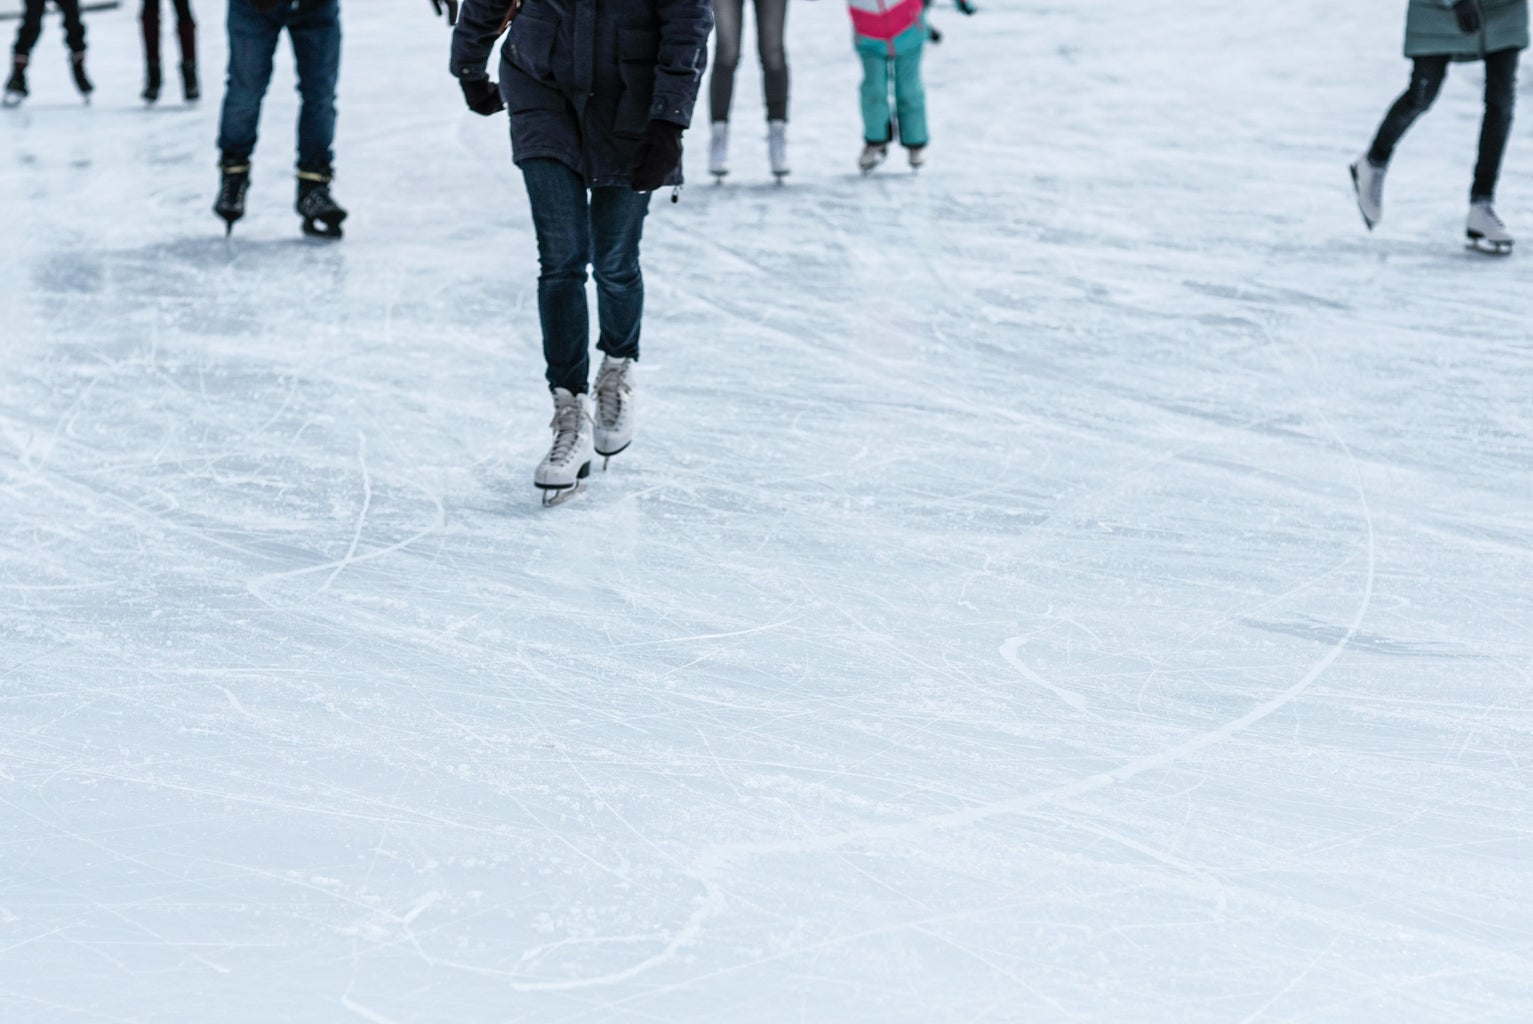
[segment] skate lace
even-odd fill
[[[1499,217],[1494,208],[1488,204],[1482,204],[1479,208],[1481,215],[1495,228],[1499,230],[1505,230],[1505,223]]]
[[[618,423],[622,415],[624,398],[633,391],[628,378],[628,363],[619,365],[613,364],[604,365],[598,376],[596,387],[596,394],[598,415],[603,426],[610,428]]]
[[[582,418],[590,420],[577,397],[567,401],[559,400],[556,404],[554,415],[549,425],[555,433],[553,443],[549,455],[549,462],[557,464],[566,461],[579,443]]]

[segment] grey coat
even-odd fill
[[[1407,17],[1405,55],[1412,58],[1420,56],[1447,56],[1457,60],[1480,60],[1487,54],[1509,49],[1524,50],[1529,44],[1529,23],[1528,0],[1480,0],[1484,24],[1480,33],[1467,34],[1460,31],[1452,7],[1454,0],[1410,0]]]
[[[652,118],[688,127],[706,62],[707,42],[713,23],[711,0],[524,0],[501,51],[500,90],[510,112],[513,158],[517,163],[536,158],[556,158],[583,176],[588,187],[628,185],[639,139]],[[512,0],[464,0],[452,43],[451,72],[460,79],[487,79],[486,64]],[[670,184],[680,184],[679,167]]]

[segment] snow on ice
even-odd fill
[[[1358,222],[1345,171],[1408,73],[1398,53],[1403,3],[993,2],[971,20],[936,9],[947,39],[926,56],[934,139],[927,170],[858,175],[857,71],[842,4],[792,6],[792,179],[771,185],[750,44],[741,70],[730,183],[707,184],[704,131],[689,135],[690,188],[650,215],[640,439],[575,502],[548,512],[529,484],[548,434],[535,307],[536,248],[502,122],[469,115],[446,71],[447,31],[423,0],[368,0],[347,5],[335,194],[353,213],[339,246],[302,241],[292,209],[292,73],[285,49],[266,107],[247,217],[227,246],[212,214],[222,9],[202,4],[206,100],[141,109],[136,4],[90,19],[94,106],[74,97],[52,15],[33,63],[33,96],[0,122],[0,1020],[20,1024],[635,1022],[1519,1022],[1533,1019],[1533,499],[1528,264],[1463,252],[1462,221],[1479,116],[1477,68],[1459,67],[1391,170],[1388,218],[1372,236]],[[1499,205],[1513,229],[1533,230],[1533,148],[1514,138]]]

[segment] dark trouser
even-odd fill
[[[161,35],[160,0],[143,0],[141,18],[146,64],[157,67],[161,62],[160,49]],[[196,65],[196,24],[191,5],[191,0],[172,0],[175,10],[181,57],[183,64]]]
[[[290,2],[263,14],[247,0],[229,0],[227,23],[229,39],[229,69],[218,140],[225,164],[247,162],[256,145],[261,104],[271,78],[274,54],[283,28],[287,29],[295,56],[301,105],[298,126],[298,169],[328,174],[333,159],[332,148],[336,120],[335,95],[341,48],[339,0],[331,0],[311,9]]]
[[[548,384],[579,394],[587,392],[589,372],[589,313],[585,288],[588,265],[594,269],[600,333],[597,348],[615,358],[638,358],[644,295],[639,249],[650,196],[625,187],[604,187],[587,190],[582,178],[562,162],[551,159],[528,159],[521,163],[538,243],[540,268],[538,299]]]
[[[1485,107],[1480,138],[1478,160],[1471,192],[1472,200],[1493,198],[1513,120],[1519,52],[1514,49],[1489,54],[1484,59],[1486,72]],[[1449,60],[1447,56],[1415,57],[1410,85],[1390,109],[1380,127],[1368,155],[1370,162],[1381,166],[1389,161],[1397,144],[1414,122],[1432,106],[1446,77]]]
[[[763,73],[768,120],[786,120],[788,112],[789,74],[784,44],[787,0],[755,0],[758,50]],[[715,0],[716,47],[710,85],[711,121],[727,122],[731,105],[735,73],[741,54],[744,0]]]
[[[23,18],[14,46],[14,53],[18,56],[29,56],[41,33],[46,0],[26,0]],[[84,25],[80,15],[79,0],[54,0],[62,14],[67,46],[71,52],[77,53],[85,50],[86,46]]]

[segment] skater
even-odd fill
[[[295,56],[301,107],[299,112],[296,211],[302,219],[302,231],[313,238],[340,239],[347,212],[338,205],[329,191],[334,172],[332,146],[336,121],[335,98],[341,43],[339,0],[228,0],[229,69],[218,138],[221,184],[213,211],[226,222],[226,235],[244,214],[261,105],[272,74],[273,60],[282,30],[287,30]]]
[[[896,128],[900,142],[906,149],[911,170],[919,170],[924,164],[929,138],[920,63],[928,33],[923,0],[849,0],[854,30],[854,44],[865,70],[860,92],[865,144],[858,162],[862,173],[869,174],[885,160]],[[958,11],[971,16],[976,8],[967,0],[955,0]],[[890,104],[891,83],[894,95],[893,111]]]
[[[161,33],[161,0],[143,0],[140,17],[143,37],[146,71],[145,84],[141,97],[147,104],[154,104],[159,98],[162,85],[162,69],[160,55]],[[174,7],[181,60],[180,64],[183,98],[188,104],[200,99],[200,86],[197,69],[196,39],[196,24],[190,0],[171,0]]]
[[[635,378],[644,296],[639,247],[652,191],[681,183],[682,133],[689,125],[707,55],[707,39],[712,25],[711,0],[520,0],[467,0],[463,1],[452,47],[451,68],[472,111],[489,116],[509,105],[512,154],[525,183],[539,250],[538,304],[548,385],[553,397],[552,446],[533,474],[546,504],[557,504],[578,492],[596,454],[608,459],[627,448],[635,433]],[[596,378],[594,423],[589,405],[589,315],[585,288],[588,266],[595,269],[601,365]],[[485,69],[496,37],[510,22],[510,33],[501,53],[498,88]]]
[[[754,0],[758,53],[762,69],[768,131],[768,153],[771,172],[780,183],[789,172],[786,137],[789,96],[789,72],[784,43],[788,0]],[[711,143],[709,167],[716,179],[721,180],[728,174],[729,118],[736,70],[740,62],[745,0],[713,0],[716,22],[715,51],[710,80]]]
[[[1469,246],[1496,255],[1510,254],[1514,239],[1494,210],[1494,194],[1513,118],[1519,52],[1529,45],[1528,0],[1410,0],[1404,54],[1414,61],[1410,84],[1387,113],[1368,151],[1349,167],[1359,208],[1369,231],[1382,220],[1384,176],[1398,142],[1418,117],[1429,109],[1439,93],[1451,61],[1483,61],[1485,68],[1484,112],[1466,230]]]
[[[12,70],[5,86],[3,105],[13,108],[29,95],[26,73],[32,48],[39,39],[47,0],[25,0],[24,14],[13,49]],[[79,0],[54,0],[62,15],[72,75],[77,88],[87,104],[94,87],[85,72],[86,34],[80,11]]]

